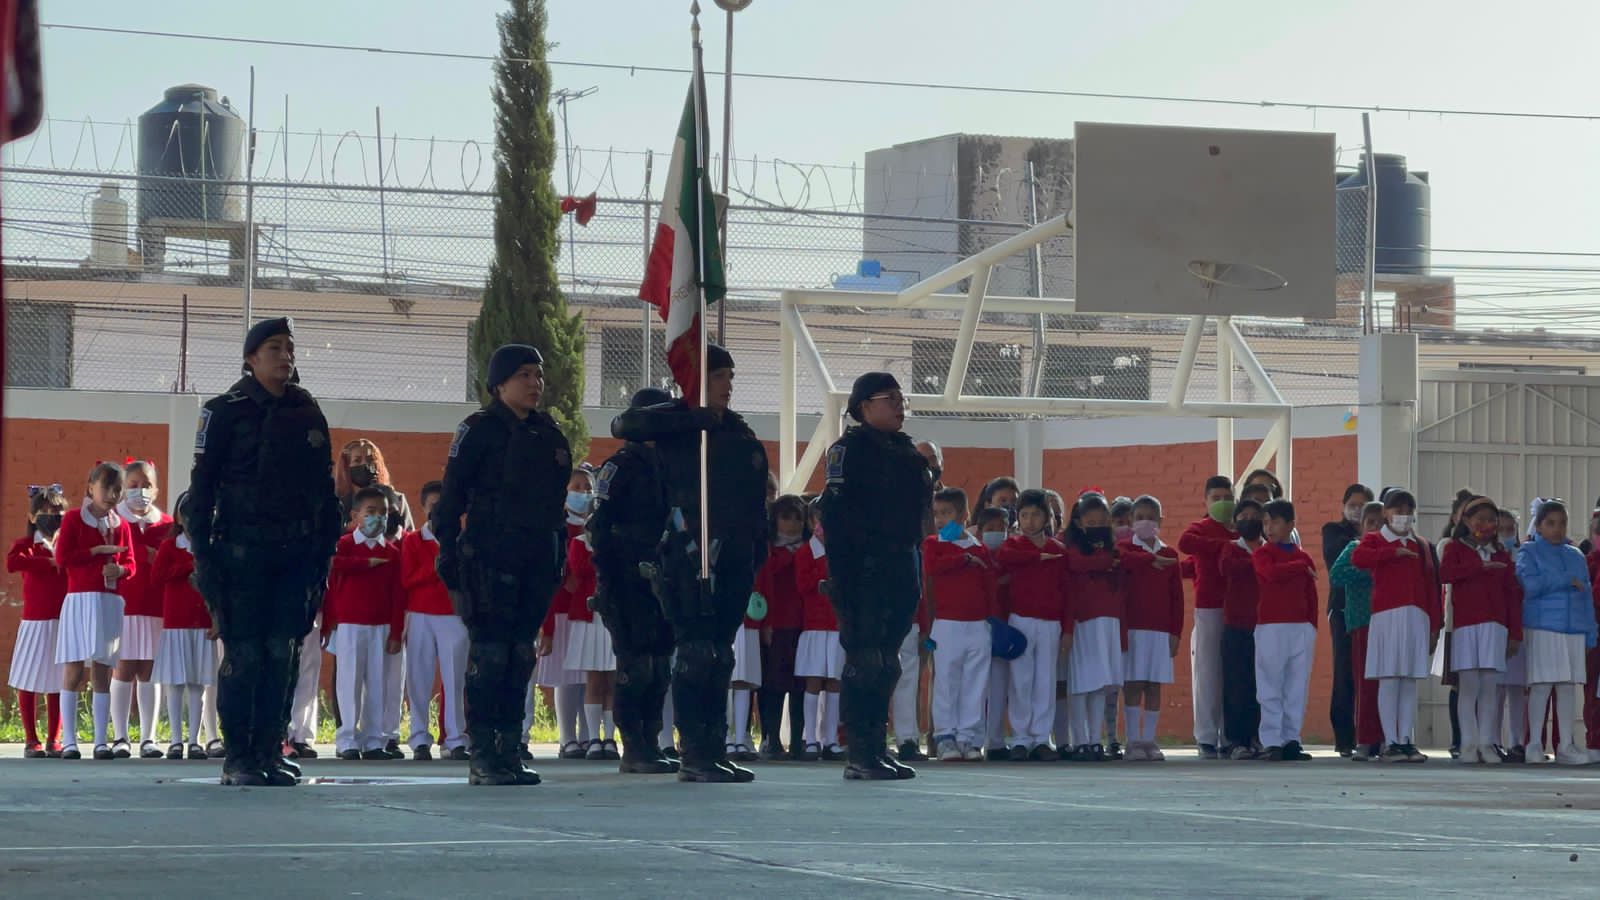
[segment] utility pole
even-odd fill
[[[728,220],[727,207],[731,203],[730,186],[731,122],[731,104],[733,69],[734,14],[750,6],[753,0],[715,0],[717,6],[726,12],[725,64],[724,69],[724,111],[721,174],[721,191],[725,199],[721,238],[724,262],[726,266],[728,241],[727,224]],[[726,298],[717,305],[717,343],[726,345],[726,312],[728,302]]]
[[[598,86],[593,86],[580,90],[574,91],[563,88],[552,93],[552,98],[559,107],[562,122],[567,196],[572,196],[575,189],[572,167],[573,155],[568,124],[567,106],[570,102],[582,99],[597,92]],[[569,236],[568,244],[569,256],[569,278],[572,289],[576,289],[577,279],[575,256],[575,228],[573,216],[568,216],[567,221]]]

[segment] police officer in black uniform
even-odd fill
[[[924,520],[931,504],[931,474],[926,460],[903,430],[906,403],[896,379],[887,372],[870,372],[854,381],[847,411],[858,422],[828,449],[825,487],[821,500],[830,571],[829,595],[838,617],[840,638],[846,657],[841,686],[841,709],[848,747],[847,779],[882,780],[912,778],[916,772],[887,755],[886,723],[891,695],[902,671],[897,654],[913,620],[920,596],[920,550]]]
[[[297,385],[292,319],[263,320],[249,330],[244,347],[244,375],[228,392],[203,404],[197,435],[186,522],[196,562],[196,579],[223,643],[224,655],[218,676],[218,710],[225,748],[222,783],[243,786],[294,785],[299,771],[281,757],[301,644],[318,612],[333,552],[342,528],[332,474],[332,453],[327,423],[312,395]]]
[[[594,606],[611,635],[617,663],[614,712],[624,748],[619,770],[624,773],[665,774],[676,772],[680,765],[661,754],[657,736],[662,728],[663,706],[670,682],[673,632],[647,578],[640,572],[640,563],[653,563],[669,515],[654,447],[638,442],[627,442],[599,468],[595,482],[595,506],[588,524],[598,582]],[[671,404],[672,397],[659,388],[644,388],[632,395],[630,409]]]
[[[430,523],[439,544],[438,572],[467,628],[470,644],[464,694],[467,733],[472,744],[469,783],[488,785],[535,785],[541,779],[518,758],[524,699],[536,662],[535,639],[557,585],[565,555],[564,500],[572,466],[570,447],[553,418],[539,409],[544,387],[542,357],[534,347],[514,343],[497,348],[488,363],[485,381],[492,402],[460,423],[448,453],[441,494]]]
[[[732,644],[748,607],[755,576],[767,553],[766,488],[769,468],[765,448],[742,418],[730,409],[734,359],[725,349],[712,344],[706,349],[707,400],[704,408],[693,408],[684,401],[626,411],[612,423],[613,436],[628,442],[655,442],[670,518],[659,552],[656,593],[675,635],[671,688],[682,744],[680,782],[746,782],[754,780],[754,773],[729,761],[725,754],[726,698],[734,662]],[[711,575],[709,583],[700,581],[700,433],[708,436],[708,499]]]

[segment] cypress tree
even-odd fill
[[[481,379],[492,350],[505,343],[527,343],[539,349],[544,359],[545,384],[544,404],[571,444],[575,461],[585,457],[589,438],[582,412],[585,336],[581,313],[570,313],[557,279],[560,213],[552,178],[555,155],[552,117],[549,110],[550,79],[545,36],[547,17],[544,0],[510,0],[510,10],[499,15],[500,57],[494,64],[496,121],[494,237],[495,255],[490,267],[480,313],[470,330],[469,347],[474,385],[481,400],[489,399]]]

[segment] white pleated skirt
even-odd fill
[[[62,690],[62,666],[55,661],[59,619],[44,620],[24,620],[20,622],[10,665],[9,683],[15,690],[39,693],[54,693]]]
[[[1427,678],[1430,673],[1429,643],[1431,635],[1431,623],[1426,612],[1417,606],[1406,606],[1377,613],[1372,616],[1369,626],[1368,649],[1364,677],[1369,679],[1392,678]]]
[[[163,626],[161,617],[137,615],[124,615],[123,620],[120,659],[134,661],[155,660],[159,651]]]
[[[1074,629],[1072,646],[1069,654],[1068,691],[1075,694],[1089,693],[1122,684],[1124,668],[1120,620],[1114,617],[1102,616],[1077,624]]]
[[[1580,634],[1567,634],[1539,629],[1525,628],[1522,654],[1526,660],[1526,681],[1527,685],[1550,684],[1586,684],[1585,645],[1584,636]]]
[[[755,687],[760,687],[762,682],[762,668],[760,634],[759,630],[741,626],[735,638],[733,646],[734,656],[734,667],[731,682],[745,682]]]
[[[55,661],[62,664],[89,661],[114,666],[120,658],[120,647],[123,622],[123,600],[120,595],[102,592],[80,592],[67,594],[64,600],[55,649]]]
[[[564,663],[565,669],[584,673],[595,671],[615,671],[616,663],[611,636],[603,623],[599,614],[595,612],[593,621],[569,621],[569,636]]]
[[[571,622],[565,613],[555,615],[551,642],[552,652],[548,655],[539,658],[536,664],[534,682],[541,687],[558,687],[586,683],[585,672],[569,670],[566,666],[566,661]]]
[[[804,631],[800,636],[796,654],[795,673],[796,677],[835,679],[841,678],[844,665],[844,653],[837,631]]]
[[[1453,630],[1450,639],[1451,649],[1450,670],[1455,671],[1475,669],[1490,669],[1502,671],[1506,668],[1506,648],[1508,631],[1505,626],[1494,622],[1485,622]]]
[[[1527,686],[1527,658],[1525,645],[1519,645],[1518,651],[1514,654],[1508,654],[1505,659],[1505,668],[1501,678],[1501,686]]]
[[[1174,673],[1172,656],[1168,653],[1170,634],[1152,630],[1135,629],[1128,632],[1128,648],[1124,662],[1124,682],[1138,681],[1168,684],[1173,682]]]
[[[163,629],[159,648],[154,663],[151,681],[158,684],[175,685],[209,685],[214,683],[218,665],[214,642],[207,639],[205,630],[196,628]]]

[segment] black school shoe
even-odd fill
[[[1028,747],[1022,744],[1017,744],[1011,748],[1010,752],[1011,760],[1019,762],[1029,761],[1030,757]]]
[[[1124,756],[1122,745],[1116,741],[1112,741],[1109,746],[1104,752],[1106,760],[1122,760]]]
[[[1048,743],[1042,743],[1035,746],[1027,755],[1028,760],[1041,762],[1046,761],[1056,760],[1060,758],[1054,749]]]
[[[105,758],[126,759],[131,758],[131,745],[127,739],[116,739],[110,747],[111,756]],[[97,759],[101,758],[97,752]]]
[[[1009,762],[1013,760],[1012,752],[1009,748],[1003,747],[997,748],[986,748],[984,752],[984,759],[988,762]]]
[[[897,751],[897,759],[901,762],[914,762],[927,761],[928,757],[921,749],[917,741],[913,740],[901,742]]]
[[[457,746],[446,753],[444,757],[452,761],[470,761],[470,752],[466,746]]]
[[[319,755],[317,750],[307,742],[291,742],[290,746],[293,751],[292,758],[303,759],[317,759]]]
[[[1299,741],[1290,741],[1285,743],[1282,749],[1282,756],[1287,761],[1308,761],[1313,758],[1311,754],[1305,752]]]
[[[348,750],[337,752],[337,759],[344,761],[360,761],[362,758],[362,752],[353,748]]]
[[[1274,762],[1280,762],[1285,761],[1290,758],[1285,753],[1286,748],[1279,746],[1272,746],[1265,749],[1256,754],[1255,759],[1263,761]]]
[[[398,740],[390,740],[383,749],[386,758],[392,760],[405,759],[405,754],[399,745]]]
[[[60,758],[66,760],[80,760],[82,757],[81,752],[76,744],[63,747]]]
[[[1198,745],[1197,753],[1199,758],[1205,760],[1215,760],[1223,757],[1217,745],[1203,743]]]
[[[412,757],[414,761],[431,761],[433,756],[429,745],[421,745],[413,749],[413,755]]]
[[[770,738],[766,738],[761,741],[757,755],[759,759],[767,761],[781,760],[788,755],[784,747],[776,741]]]
[[[386,761],[392,758],[385,749],[379,748],[360,752],[360,759],[367,761]]]

